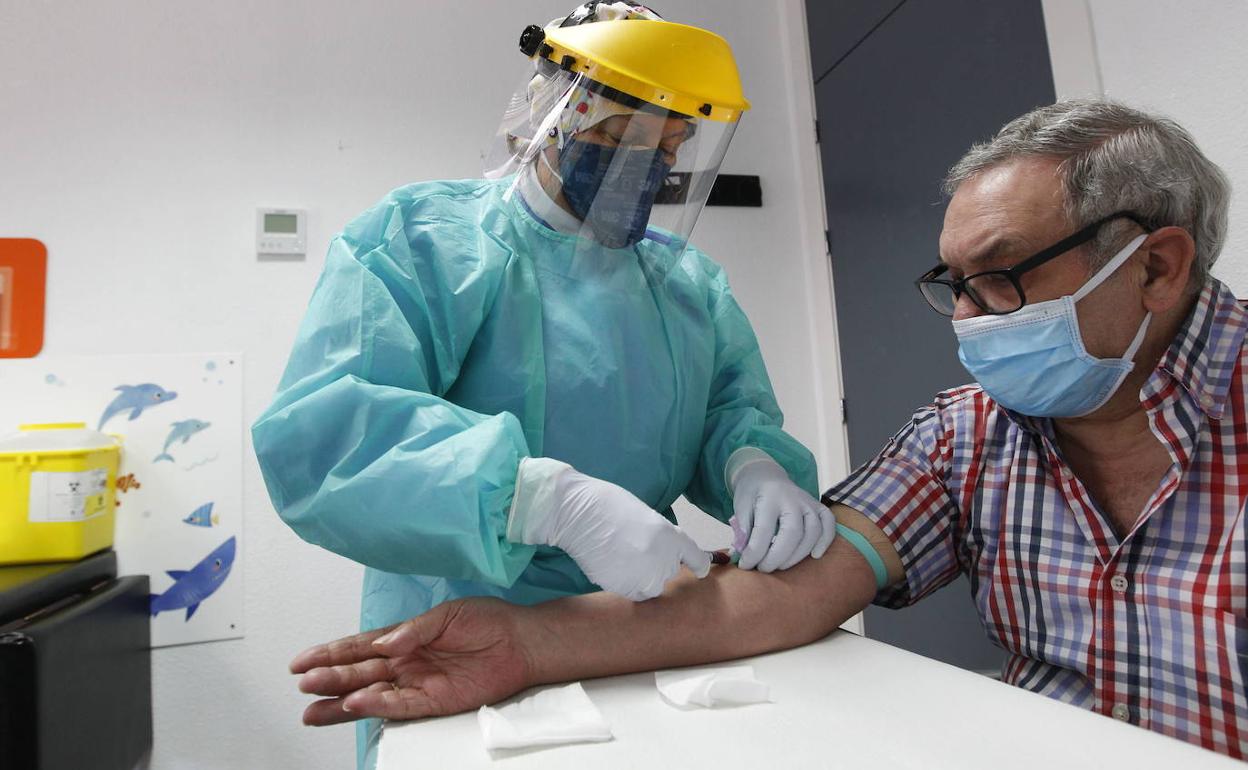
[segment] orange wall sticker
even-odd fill
[[[43,243],[33,239],[0,238],[0,358],[27,358],[36,356],[43,348],[47,252]]]

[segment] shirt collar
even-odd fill
[[[1147,405],[1155,402],[1171,379],[1183,388],[1210,419],[1220,419],[1226,406],[1229,389],[1248,327],[1248,315],[1230,290],[1221,282],[1211,278],[1202,289],[1184,324],[1141,391],[1141,401]]]

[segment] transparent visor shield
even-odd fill
[[[715,121],[677,114],[607,89],[583,76],[555,70],[528,78],[512,99],[486,160],[486,177],[511,179],[507,194],[516,196],[550,228],[578,237],[585,249],[639,249],[676,258],[682,253],[714,183],[737,123]]]

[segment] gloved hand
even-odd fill
[[[739,466],[731,475],[729,483],[734,499],[733,530],[746,540],[742,548],[738,542],[733,544],[741,553],[738,566],[744,569],[758,568],[762,572],[788,569],[809,556],[820,558],[830,546],[835,536],[835,520],[831,511],[793,483],[782,466],[760,452]]]
[[[522,543],[551,545],[563,549],[596,585],[638,602],[658,596],[684,563],[699,579],[709,573],[712,558],[685,533],[622,487],[581,473],[566,464],[546,458],[528,458],[521,462],[508,529],[508,538]]]

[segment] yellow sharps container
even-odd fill
[[[114,536],[116,485],[121,452],[121,438],[87,429],[84,423],[21,425],[19,433],[0,439],[0,564],[26,563],[76,560],[112,545]]]

